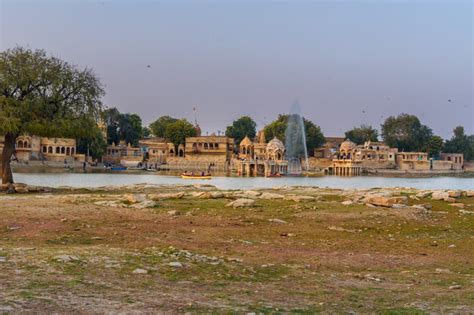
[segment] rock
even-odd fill
[[[182,263],[178,262],[174,261],[176,262],[170,262],[168,265],[171,267],[177,268],[181,268],[183,267]]]
[[[285,200],[289,200],[297,202],[306,201],[311,201],[315,199],[315,197],[302,195],[288,195],[284,197]]]
[[[460,198],[462,194],[462,191],[460,190],[450,190],[452,191],[448,191],[448,196],[452,198]]]
[[[148,270],[139,268],[136,269],[131,273],[136,274],[147,274],[148,272]]]
[[[9,184],[0,184],[0,191],[7,191],[7,190],[9,186]]]
[[[56,261],[65,263],[72,262],[80,261],[81,260],[77,257],[72,255],[60,255],[56,256],[52,259]]]
[[[450,273],[452,272],[448,269],[436,268],[435,271],[437,273]]]
[[[453,285],[449,287],[449,290],[458,290],[462,288],[462,286],[460,285]]]
[[[180,212],[177,210],[171,210],[166,213],[171,216],[176,216],[180,215]]]
[[[15,190],[16,193],[27,193],[29,192],[28,188],[23,186],[18,186],[20,187],[16,187]]]
[[[255,204],[255,200],[251,199],[240,198],[227,204],[226,207],[240,208],[241,207],[247,207],[251,206]]]
[[[418,198],[425,198],[431,195],[433,193],[430,191],[422,191],[424,192],[420,192],[415,195]]]
[[[132,208],[140,209],[151,208],[156,206],[156,202],[151,200],[147,200],[131,205]]]
[[[286,196],[280,194],[265,192],[258,197],[261,199],[282,199]]]
[[[0,263],[2,263],[6,262],[6,257],[4,257],[0,256]]]
[[[451,198],[449,192],[441,191],[434,191],[431,197],[434,200],[442,200],[450,202],[455,202],[455,200],[452,196]]]
[[[452,203],[448,205],[459,208],[464,208],[465,206],[465,204],[461,203]]]
[[[393,204],[391,207],[391,208],[396,209],[400,209],[407,208],[408,206],[404,204]]]
[[[287,222],[283,220],[279,219],[268,219],[269,222],[271,222],[283,224],[287,224]]]
[[[247,190],[249,191],[244,191],[238,193],[240,194],[237,194],[243,198],[255,198],[261,195],[262,193],[257,191]]]
[[[432,205],[428,203],[424,203],[426,204],[420,204],[412,206],[412,207],[422,209],[430,210],[432,209]]]
[[[469,197],[474,197],[474,190],[470,190],[466,191],[466,196]]]
[[[154,194],[150,194],[149,193],[148,198],[155,201],[166,199],[180,199],[184,197],[185,193],[183,192],[179,192],[175,193],[166,193]]]
[[[127,194],[123,196],[125,197],[124,198],[125,202],[129,204],[133,204],[145,201],[146,199],[144,195],[136,194]]]
[[[199,198],[204,199],[215,199],[224,198],[224,194],[221,192],[215,191],[217,192],[205,192],[199,196]]]
[[[395,204],[407,204],[407,199],[409,199],[405,196],[392,197],[374,196],[370,196],[365,198],[365,202],[376,206],[390,207],[394,205]]]
[[[353,204],[355,203],[351,200],[346,200],[341,203],[341,204],[345,206],[348,206]]]
[[[471,211],[459,209],[459,212],[462,214],[474,214],[474,211]]]

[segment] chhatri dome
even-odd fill
[[[351,151],[355,149],[356,148],[356,144],[348,139],[345,140],[345,141],[341,143],[340,147],[340,151]]]
[[[273,152],[281,151],[283,153],[285,150],[284,144],[278,138],[274,137],[267,145],[266,149],[268,153]]]

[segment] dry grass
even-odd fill
[[[413,203],[433,203],[432,213],[425,215],[411,209],[372,208],[362,205],[341,206],[341,197],[337,191],[325,191],[320,201],[298,202],[278,200],[257,200],[255,207],[241,209],[226,208],[227,199],[205,199],[189,198],[160,201],[155,207],[142,209],[122,208],[95,205],[94,201],[115,198],[112,192],[55,193],[50,195],[0,196],[0,256],[5,261],[0,263],[0,311],[104,313],[109,312],[154,312],[158,310],[176,312],[215,312],[236,311],[313,313],[317,311],[395,314],[444,313],[474,313],[474,215],[460,214],[458,209],[442,201],[420,200]],[[54,257],[63,253],[79,258],[70,262],[57,262]],[[474,210],[474,198],[462,198],[468,209]],[[133,274],[136,268],[146,269],[148,274]],[[183,263],[183,268],[170,267],[169,262]],[[288,223],[272,222],[268,219],[280,219]],[[179,210],[179,215],[167,214],[172,210]]]

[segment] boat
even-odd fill
[[[117,166],[112,166],[111,169],[113,171],[122,171],[127,170],[127,167],[119,165]]]
[[[271,174],[266,177],[269,177],[278,178],[282,176],[280,173],[274,173],[276,174]]]
[[[181,178],[186,179],[210,179],[213,177],[209,174],[205,175],[199,175],[185,174],[181,174]]]

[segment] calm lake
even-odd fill
[[[215,177],[209,180],[195,180],[183,179],[179,177],[150,174],[105,174],[101,173],[93,174],[71,173],[40,173],[36,174],[28,173],[15,173],[14,177],[15,181],[35,185],[54,187],[62,186],[81,187],[97,187],[111,185],[126,185],[143,183],[154,184],[211,184],[221,189],[243,189],[270,188],[282,186],[312,186],[349,189],[383,187],[411,187],[419,189],[457,189],[470,190],[474,189],[474,178],[447,177],[413,178],[369,177],[368,176],[348,177],[327,176],[321,177],[293,177],[269,178],[257,177],[253,178],[237,177]]]

